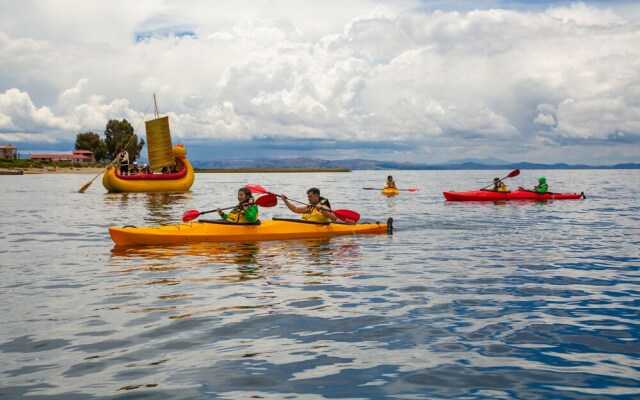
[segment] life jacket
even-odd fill
[[[232,222],[245,223],[255,222],[253,221],[248,221],[244,214],[244,210],[241,204],[236,205],[226,216],[225,220]],[[256,207],[256,221],[258,216],[257,206],[253,202],[253,198],[252,196],[250,202],[251,206],[246,210],[248,210],[252,207]]]
[[[316,209],[316,207],[312,205],[308,205],[305,210],[302,216],[302,220],[317,222],[330,222],[330,219]],[[330,204],[327,198],[321,197],[320,196],[320,200],[319,204],[325,205],[326,207],[331,208]]]
[[[540,193],[542,194],[547,192],[548,188],[548,184],[546,182],[546,178],[544,177],[542,177],[538,179],[539,185],[535,186],[533,190],[538,193]]]
[[[500,192],[509,192],[509,190],[506,185],[502,182],[498,182],[497,184],[494,184],[494,190]]]
[[[386,188],[390,188],[395,189],[397,188],[395,182],[396,181],[390,181],[392,182],[387,181],[386,180],[384,188],[385,187]]]

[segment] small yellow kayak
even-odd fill
[[[399,194],[399,190],[395,188],[386,188],[381,190],[381,193],[386,196],[394,196]]]
[[[293,219],[275,219],[249,224],[242,224],[234,223],[223,220],[203,220],[173,225],[138,227],[131,226],[119,227],[110,227],[109,232],[114,243],[119,246],[138,245],[156,245],[203,242],[250,241],[281,240],[286,239],[319,238],[337,235],[358,234],[373,234],[392,233],[392,217],[385,223],[378,222],[370,223],[348,224],[336,222],[319,223]]]

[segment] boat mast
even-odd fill
[[[155,92],[153,95],[154,104],[155,116],[157,120],[159,117],[159,113],[157,104],[156,99]]]

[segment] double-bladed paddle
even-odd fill
[[[507,176],[499,180],[500,182],[508,178],[510,178],[518,176],[520,174],[520,170],[518,169],[514,169],[516,170],[511,171]],[[493,183],[489,185],[480,189],[481,190],[487,189],[488,188],[495,184],[496,183]]]
[[[396,188],[396,190],[403,191],[413,192],[417,192],[420,190],[417,188],[399,189]],[[369,187],[365,187],[367,188],[361,188],[364,190],[382,190],[384,189]]]
[[[263,207],[273,207],[277,205],[277,196],[273,194],[267,194],[267,195],[259,197],[253,204]],[[217,209],[215,210],[202,211],[191,209],[193,210],[188,210],[183,214],[182,221],[187,222],[191,221],[199,217],[200,215],[217,211]],[[227,210],[235,208],[237,206],[233,206],[222,209],[223,210]],[[252,204],[250,203],[244,203],[247,204]]]
[[[354,211],[350,210],[342,209],[336,210],[329,210],[340,220],[349,224],[355,224],[360,218],[360,214]],[[277,195],[258,185],[253,185],[249,184],[244,187],[249,189],[251,192],[272,195],[282,197],[281,195]],[[301,204],[309,206],[313,206],[311,204],[293,199],[287,197],[288,200]]]

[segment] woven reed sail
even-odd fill
[[[171,166],[175,163],[171,140],[168,116],[145,121],[148,155],[150,168],[153,170]]]

